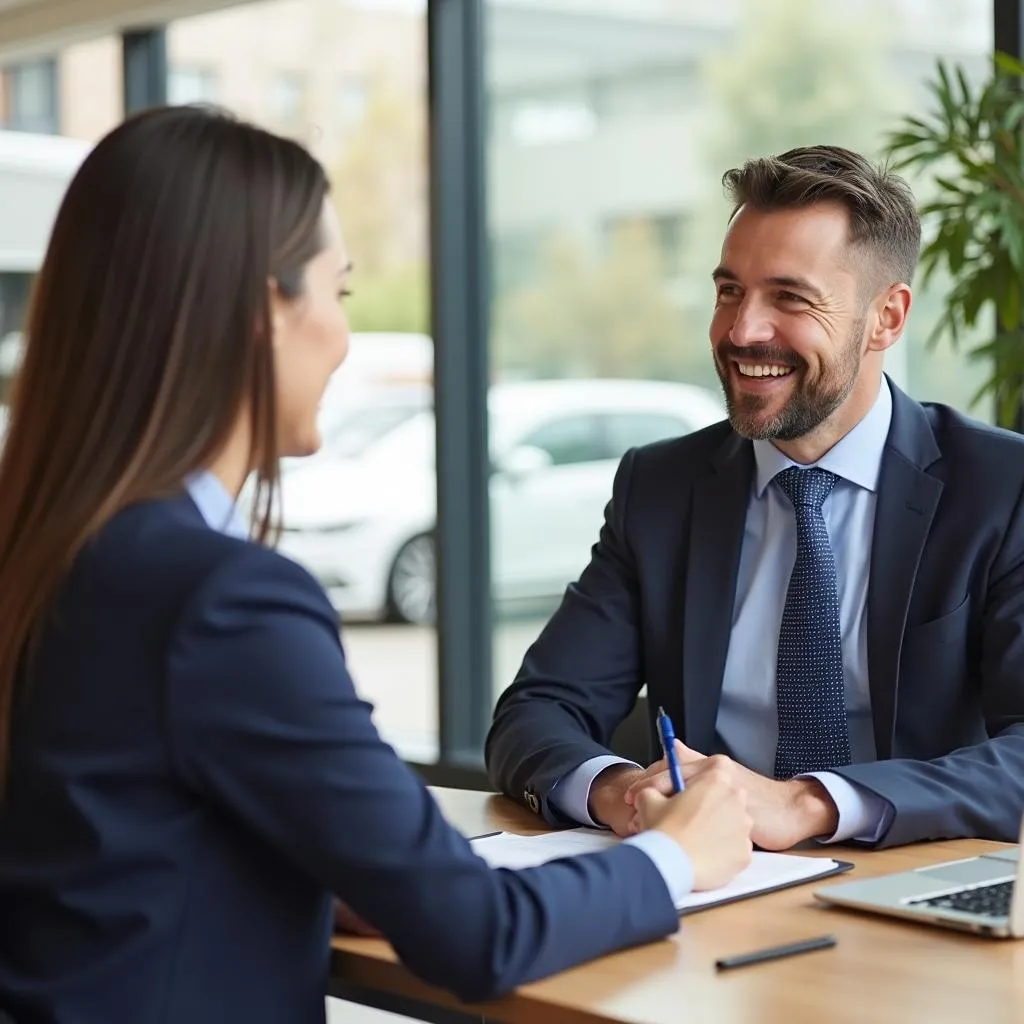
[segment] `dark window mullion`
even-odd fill
[[[428,10],[432,279],[432,308],[435,366],[437,445],[437,484],[439,761],[445,766],[482,767],[482,744],[491,714],[491,632],[488,420],[487,416],[489,292],[485,187],[485,128],[483,0],[430,0]]]

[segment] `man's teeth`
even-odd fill
[[[791,373],[793,368],[788,366],[770,365],[749,365],[737,363],[738,370],[743,375],[751,377],[778,377],[785,376]]]

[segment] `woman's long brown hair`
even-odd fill
[[[264,541],[271,532],[278,468],[269,290],[273,282],[290,298],[301,291],[304,265],[321,247],[319,224],[327,185],[322,168],[301,146],[212,110],[181,107],[152,109],[125,122],[96,144],[72,181],[59,210],[26,318],[24,358],[12,390],[8,428],[0,466],[0,793],[7,775],[16,691],[31,683],[31,645],[80,549],[114,514],[134,503],[180,491],[188,475],[208,464],[218,453],[247,406],[252,426],[256,493],[253,536]]]

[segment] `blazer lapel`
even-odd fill
[[[740,555],[754,463],[752,444],[734,434],[729,436],[712,458],[710,472],[694,483],[686,571],[683,649],[684,738],[687,745],[704,753],[713,753],[716,721],[731,627]]]
[[[892,757],[900,653],[905,624],[917,571],[944,483],[925,471],[942,456],[924,410],[890,383],[893,397],[892,422],[880,469],[867,598],[868,662],[869,688],[877,759]]]

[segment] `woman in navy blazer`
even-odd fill
[[[320,445],[315,417],[327,380],[346,355],[348,330],[342,301],[351,271],[321,168],[301,146],[207,109],[165,108],[135,116],[103,139],[85,161],[64,198],[32,300],[0,473],[0,1007],[21,1024],[213,1024],[323,1021],[333,896],[386,937],[412,971],[473,1001],[624,946],[665,936],[678,928],[674,899],[690,888],[722,884],[749,861],[751,846],[743,797],[714,775],[671,801],[650,792],[640,812],[647,831],[606,852],[522,871],[491,870],[447,823],[417,776],[381,741],[347,671],[334,611],[308,572],[270,550],[279,456],[311,454]],[[234,517],[235,496],[255,476],[255,521],[244,529]]]

